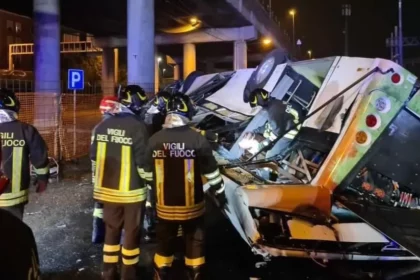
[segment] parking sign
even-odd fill
[[[69,69],[68,72],[68,89],[71,90],[83,90],[84,88],[84,71],[80,69]]]

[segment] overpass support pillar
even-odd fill
[[[154,1],[146,0],[127,0],[127,70],[128,68],[127,79],[129,84],[137,84],[144,88],[146,92],[150,93],[154,92],[155,78],[155,20]]]
[[[160,79],[161,77],[160,72],[161,74],[160,67],[160,62],[159,55],[156,47],[155,56],[155,78],[154,93],[156,93],[159,91],[160,83]]]
[[[185,80],[187,76],[192,72],[196,70],[196,49],[195,45],[191,43],[188,43],[183,45],[183,77]]]
[[[118,84],[119,80],[119,50],[118,48],[114,48],[114,80],[115,84]]]
[[[244,40],[234,41],[234,70],[243,69],[247,68],[247,45],[245,41]]]
[[[59,96],[61,95],[60,54],[60,0],[33,0],[34,14],[35,36],[35,47],[34,51],[35,57],[35,107],[34,124],[40,130],[45,130],[52,131],[52,127],[56,126],[59,109]]]
[[[102,92],[104,96],[110,96],[115,94],[115,61],[115,54],[113,49],[108,47],[107,48],[103,48],[102,57]]]

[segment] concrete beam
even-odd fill
[[[286,49],[287,45],[282,38],[282,33],[279,26],[272,20],[270,18],[268,14],[258,0],[224,0],[228,3],[233,7],[247,20],[255,26],[258,31],[265,36],[269,36],[273,41],[276,47]]]
[[[234,60],[234,56],[223,56],[219,57],[207,57],[204,59],[206,62],[217,63],[232,63]],[[247,58],[248,62],[260,62],[264,59],[265,55],[263,54],[249,54]],[[176,61],[182,61],[182,57],[174,57],[173,59]]]
[[[243,40],[245,41],[252,40],[256,40],[258,37],[258,31],[252,26],[245,26],[247,27],[233,28],[212,28],[181,34],[157,34],[155,37],[155,45],[161,45],[199,43],[224,42]],[[92,43],[96,46],[102,48],[107,47],[117,48],[115,47],[124,47],[128,44],[126,38],[109,37],[107,38],[94,38]]]

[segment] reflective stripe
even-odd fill
[[[118,263],[119,259],[119,256],[112,256],[104,255],[103,258],[103,262],[106,263]]]
[[[138,263],[139,262],[139,258],[138,256],[132,259],[127,259],[123,257],[122,260],[124,265],[134,265]]]
[[[139,174],[139,176],[143,179],[148,181],[152,181],[153,179],[153,172],[147,172],[142,168],[137,168],[137,170]]]
[[[206,178],[210,180],[220,175],[219,169],[217,169],[211,173],[205,174],[204,175]]]
[[[100,187],[95,187],[94,190],[95,192],[102,193],[106,195],[120,196],[123,197],[142,196],[146,195],[147,191],[147,187],[144,187],[139,189],[123,192],[118,190],[110,189],[112,188]]]
[[[91,145],[92,145],[95,139],[95,135],[92,135],[91,138]]]
[[[205,202],[204,201],[200,203],[192,206],[170,206],[158,204],[156,204],[156,208],[161,210],[164,211],[171,212],[169,211],[179,212],[177,213],[182,212],[195,211],[205,206]]]
[[[13,154],[12,181],[12,188],[11,192],[13,193],[17,193],[21,190],[22,164],[23,147],[14,147],[13,150]]]
[[[173,255],[168,257],[160,255],[156,253],[154,256],[154,262],[158,268],[160,268],[166,266],[172,266],[173,260],[174,260],[174,256]]]
[[[120,175],[119,190],[123,192],[127,192],[130,190],[131,174],[131,147],[129,146],[124,146],[124,144],[121,148],[121,158]]]
[[[125,249],[123,246],[122,250],[122,254],[128,257],[133,257],[139,255],[140,255],[140,250],[139,248],[133,249]]]
[[[27,189],[28,190],[23,190],[16,193],[3,193],[0,197],[0,207],[8,207],[25,203],[28,201],[29,190]]]
[[[95,208],[93,213],[93,217],[97,217],[98,218],[103,219],[103,209]]]
[[[101,187],[103,183],[104,168],[105,164],[106,154],[106,143],[100,142],[98,142],[97,145],[96,165],[95,180],[95,187],[97,186]]]
[[[183,230],[181,225],[179,225],[178,230],[177,237],[182,237],[183,235]]]
[[[121,248],[122,247],[118,244],[119,245],[112,245],[104,244],[103,251],[106,252],[110,253],[119,252]]]
[[[49,167],[47,166],[48,167],[40,168],[35,168],[35,171],[37,175],[45,175],[49,173]]]
[[[209,184],[213,186],[219,184],[221,181],[222,183],[222,177],[220,174],[219,176],[213,179],[208,181]]]
[[[205,203],[203,202],[191,207],[181,206],[168,206],[156,205],[157,214],[161,219],[168,220],[177,220],[181,221],[193,219],[201,216],[204,215],[205,211]]]
[[[194,163],[194,159],[185,159],[184,162],[184,180],[185,198],[186,206],[189,207],[194,205],[195,201],[194,199],[195,195],[195,182]]]
[[[164,163],[163,159],[155,159],[155,168],[156,178],[157,198],[157,203],[163,205],[164,205],[164,179],[165,181],[164,174]]]
[[[185,265],[188,266],[199,266],[205,264],[205,257],[201,257],[192,259],[185,257]]]
[[[224,192],[225,188],[225,187],[224,183],[221,188],[219,188],[216,192],[216,194],[220,194],[220,193]]]
[[[137,168],[137,171],[140,177],[143,178],[144,178],[145,174],[144,175],[145,172],[143,168]]]
[[[125,204],[132,203],[141,202],[145,200],[146,199],[146,195],[140,196],[135,196],[129,197],[121,196],[109,195],[97,192],[94,192],[94,199],[104,202],[119,203]]]

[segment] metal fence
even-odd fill
[[[18,88],[12,86],[12,84],[9,79],[7,86],[16,92],[21,104],[19,119],[36,127],[43,137],[47,144],[49,149],[49,156],[59,160],[70,160],[79,158],[88,155],[90,146],[90,139],[92,130],[99,122],[101,118],[99,107],[100,101],[104,95],[112,95],[116,93],[116,88],[105,88],[102,92],[96,93],[92,91],[85,93],[81,92],[56,94],[43,94],[21,91],[22,87]],[[149,98],[153,98],[154,91],[154,85],[141,85],[149,95]],[[21,83],[20,86],[24,85],[26,83]],[[26,84],[29,87],[30,83]]]

